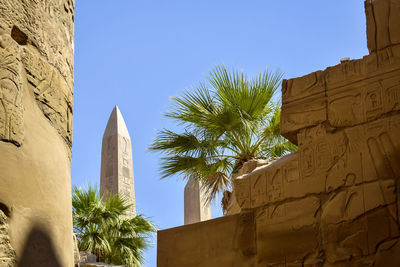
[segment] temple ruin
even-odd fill
[[[266,165],[256,167],[238,177],[235,181],[234,192],[240,210],[236,214],[195,224],[164,230],[158,232],[158,267],[181,266],[381,266],[400,266],[399,192],[400,156],[400,0],[366,0],[365,6],[369,55],[357,60],[342,60],[340,64],[301,77],[282,81],[282,94],[281,134],[298,146],[298,151]]]

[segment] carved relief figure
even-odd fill
[[[72,144],[72,120],[69,118],[72,118],[72,105],[71,100],[72,96],[68,96],[68,88],[65,82],[59,73],[55,70],[44,80],[39,83],[37,87],[38,95],[36,95],[36,99],[39,101],[39,105],[42,110],[44,114],[52,123],[56,128],[58,132],[64,139],[69,146],[73,145]]]
[[[22,145],[23,141],[23,118],[22,95],[23,94],[21,73],[22,67],[21,63],[19,46],[10,36],[4,32],[0,31],[0,140],[11,142],[18,146]]]
[[[61,136],[70,149],[72,145],[72,90],[68,85],[66,81],[59,71],[48,63],[44,61],[42,57],[37,52],[32,49],[24,47],[22,61],[27,72],[27,76],[28,82],[34,86],[33,90],[39,107],[42,111],[44,115]]]

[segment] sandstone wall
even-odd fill
[[[255,240],[255,227],[253,214],[238,214],[183,226],[160,231],[157,233],[157,267],[181,267],[192,266],[201,267],[234,266],[254,266],[255,258],[251,256],[254,255],[256,247]]]
[[[0,0],[0,203],[9,209],[9,236],[12,247],[16,250],[17,266],[73,266],[70,169],[72,136],[73,55],[74,0]]]
[[[241,209],[240,214],[219,219],[230,225],[223,230],[226,236],[216,235],[220,230],[218,226],[221,222],[209,221],[207,226],[203,223],[184,228],[167,230],[159,232],[158,257],[160,266],[400,266],[399,196],[400,186],[400,0],[367,0],[365,4],[367,20],[367,31],[369,54],[362,59],[345,61],[338,65],[297,78],[283,81],[282,88],[281,134],[298,145],[298,151],[268,165],[257,168],[251,172],[238,177],[234,186],[237,201]],[[187,264],[188,260],[180,261],[188,251],[184,248],[166,247],[168,236],[176,245],[196,232],[195,227],[203,230],[204,240],[197,242],[198,248],[190,258],[200,259],[198,265]],[[244,258],[236,257],[237,261],[232,265],[222,257],[211,252],[222,250],[222,255],[238,249],[245,248],[238,251]],[[232,223],[239,215],[247,220],[245,224]],[[244,231],[246,238],[238,239]]]

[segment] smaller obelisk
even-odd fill
[[[184,224],[190,224],[211,219],[211,203],[206,201],[205,192],[201,188],[194,178],[190,178],[187,183],[184,190]]]
[[[132,156],[131,139],[125,123],[121,113],[117,106],[115,106],[109,118],[103,137],[102,145],[101,166],[100,193],[102,196],[106,196],[111,193],[112,194],[119,193],[123,195],[128,199],[128,203],[132,205],[130,212],[129,212],[132,217],[136,216],[136,211],[134,187],[134,182]]]

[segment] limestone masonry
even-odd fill
[[[0,266],[4,263],[19,266],[73,266],[71,187],[70,175],[72,134],[73,61],[74,43],[74,0],[0,0],[0,211]]]
[[[400,266],[400,231],[399,227],[400,157],[400,0],[367,0],[365,4],[369,55],[357,60],[343,60],[341,64],[297,78],[283,81],[282,94],[281,134],[298,145],[298,152],[286,156],[268,165],[258,167],[248,173],[244,173],[235,180],[235,194],[241,213],[209,221],[160,231],[158,235],[158,267],[175,266],[383,266]]]
[[[115,106],[109,118],[103,137],[102,147],[101,166],[100,192],[103,197],[109,194],[121,193],[127,197],[129,202],[132,206],[130,213],[132,216],[136,216],[136,209],[134,187],[134,182],[132,158],[132,152],[131,139],[122,115],[117,106]]]

